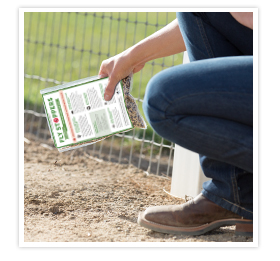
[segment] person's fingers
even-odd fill
[[[104,63],[103,61],[100,67],[98,75],[101,77],[99,78],[103,78],[108,76],[108,72]]]
[[[104,99],[107,101],[111,100],[112,97],[114,93],[116,85],[117,85],[120,80],[119,80],[115,77],[111,75],[110,77],[109,75],[109,79],[108,84],[105,90],[104,95]]]
[[[104,78],[109,76],[108,73],[102,72],[104,71],[99,71],[98,76],[99,79]]]
[[[129,69],[127,65],[127,62],[123,63],[119,57],[114,57],[116,58],[111,58],[106,60],[102,62],[99,72],[99,76],[109,77],[107,86],[105,90],[104,97],[105,101],[107,101],[111,100],[114,94],[116,86],[122,78],[130,72],[133,73],[133,68]],[[142,69],[144,65],[145,64],[142,64],[137,67],[140,67],[136,69],[137,71]]]
[[[109,76],[109,79],[108,84],[105,90],[104,97],[105,100],[108,101],[112,98],[112,92],[114,93],[114,88],[112,86],[110,83],[110,78],[111,80],[110,74],[108,70],[108,64],[104,60],[101,64],[98,75],[100,79],[101,78],[104,78]],[[109,90],[107,90],[108,88],[109,85]],[[112,88],[113,88],[113,90],[111,90]]]
[[[105,90],[104,97],[105,100],[107,101],[111,100],[112,97],[114,93],[115,89],[116,86],[119,81],[114,75],[116,74],[114,73],[113,72],[113,63],[107,60],[106,60],[101,63],[100,69],[98,74],[100,78],[109,77],[108,82],[108,84]]]

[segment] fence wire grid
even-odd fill
[[[97,75],[102,61],[121,52],[162,28],[176,18],[176,13],[153,13],[149,12],[129,13],[112,12],[108,13],[46,12],[25,12],[24,17],[24,122],[25,137],[42,141],[48,144],[53,145],[47,123],[40,90],[46,88],[87,77]],[[93,145],[88,146],[82,149],[92,156],[123,164],[132,164],[148,172],[158,175],[171,176],[172,170],[174,144],[164,139],[158,135],[148,126],[147,130],[135,129],[125,133],[116,134],[109,138]],[[182,64],[184,54],[178,54],[148,62],[142,70],[133,76],[131,93],[137,102],[141,115],[144,116],[142,105],[146,86],[151,77],[157,73],[169,67]]]

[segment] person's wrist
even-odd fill
[[[138,66],[142,64],[144,64],[149,61],[149,59],[147,55],[147,53],[141,45],[137,44],[127,50],[128,52],[127,54],[129,58],[130,64],[132,68],[136,68]]]

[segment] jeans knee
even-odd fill
[[[151,79],[148,83],[145,93],[143,104],[143,110],[147,120],[152,127],[154,128],[154,123],[157,123],[161,121],[165,120],[165,109],[168,105],[168,103],[165,97],[165,85],[162,81],[162,74],[160,73],[151,78]]]

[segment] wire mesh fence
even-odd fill
[[[115,12],[105,13],[47,12],[26,12],[24,16],[24,109],[25,136],[31,139],[42,140],[46,143],[52,144],[40,93],[41,89],[53,86],[98,74],[99,68],[102,61],[123,51],[166,25],[176,18],[176,13],[153,13],[149,12],[129,13]],[[87,153],[93,156],[114,162],[132,164],[150,173],[171,176],[172,168],[174,144],[157,135],[149,126],[146,130],[135,129],[126,133],[116,134],[110,138],[84,148]],[[183,53],[172,56],[154,60],[147,63],[143,69],[133,77],[131,94],[135,97],[140,111],[143,116],[142,105],[146,86],[151,77],[162,70],[182,63]]]

